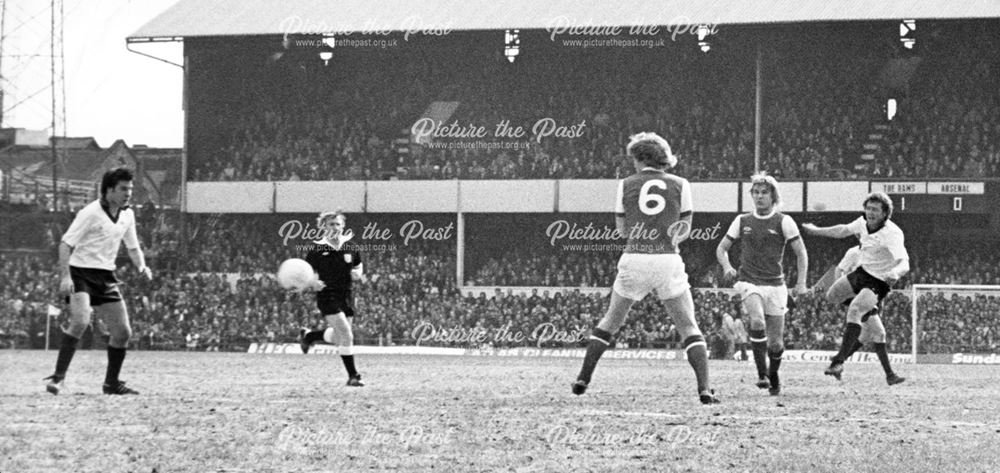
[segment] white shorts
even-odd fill
[[[757,285],[743,281],[739,281],[734,285],[734,289],[738,291],[743,302],[752,295],[757,294],[762,298],[764,315],[785,315],[787,311],[788,290],[784,285],[770,286]]]
[[[679,254],[648,254],[626,253],[621,256],[617,266],[617,275],[612,289],[623,297],[634,300],[641,300],[654,289],[661,300],[672,299],[679,296],[690,289],[684,263]]]

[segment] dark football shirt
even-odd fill
[[[351,270],[361,264],[362,260],[357,245],[350,242],[344,243],[338,251],[325,242],[317,244],[307,253],[306,260],[314,269],[325,286],[319,295],[326,293],[349,293],[352,288]]]

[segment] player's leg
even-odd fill
[[[606,349],[611,345],[614,335],[624,323],[628,313],[635,301],[642,300],[652,289],[652,280],[655,262],[641,256],[624,253],[617,264],[617,274],[612,287],[609,306],[604,317],[591,332],[583,364],[576,380],[572,385],[572,392],[579,396],[586,391],[597,364]]]
[[[764,314],[764,301],[756,287],[748,283],[743,282],[736,284],[743,297],[742,308],[749,321],[749,337],[758,377],[757,387],[764,389],[769,388],[767,357],[767,343],[766,324]]]
[[[58,394],[63,387],[63,382],[76,350],[80,339],[90,324],[93,310],[90,305],[90,293],[83,291],[70,294],[70,317],[68,326],[63,331],[54,374],[45,379],[50,381],[46,387],[47,391],[53,394]]]
[[[697,388],[701,402],[705,404],[712,404],[720,402],[715,398],[709,382],[709,376],[707,346],[703,335],[698,326],[694,316],[694,305],[690,290],[686,288],[681,294],[669,299],[662,300],[663,305],[672,318],[680,336],[690,364],[695,372]]]
[[[123,300],[108,302],[95,307],[94,311],[97,317],[104,320],[109,334],[107,349],[108,363],[103,388],[103,393],[116,395],[133,394],[138,394],[138,392],[125,386],[124,382],[118,378],[126,355],[127,344],[132,334],[127,309]]]
[[[841,276],[831,285],[826,294],[827,301],[834,304],[840,304],[849,305],[856,295],[855,286],[852,282],[852,275],[855,273],[849,273]],[[831,357],[831,365],[823,372],[827,375],[831,375],[840,381],[843,370],[843,362],[837,362],[838,356]],[[848,355],[840,357],[843,361],[852,353],[859,348],[856,340],[847,347],[846,353],[838,353],[838,355]],[[854,331],[849,322],[845,327],[845,332],[848,330]],[[847,336],[842,339],[847,341]]]
[[[875,314],[870,317],[866,323],[866,327],[869,327],[871,332],[871,340],[874,346],[874,350],[877,355],[885,373],[888,384],[893,385],[901,383],[906,379],[896,375],[892,369],[887,350],[886,335],[886,331],[879,315]]]
[[[305,328],[300,329],[299,337],[300,347],[303,353],[306,354],[314,343],[316,343],[324,341],[324,334],[327,328],[321,329],[308,330]]]
[[[304,328],[300,329],[299,337],[300,347],[303,353],[306,354],[314,343],[325,342],[325,335],[330,326],[328,322],[326,327],[309,331]],[[325,319],[328,314],[335,314],[344,310],[337,302],[335,297],[325,296],[321,293],[317,295],[317,307]]]
[[[780,395],[780,386],[779,371],[784,350],[783,340],[785,317],[788,309],[786,305],[789,299],[786,286],[767,287],[764,307],[765,319],[765,326],[768,360],[768,378],[770,385],[770,395]]]
[[[710,386],[709,377],[707,345],[704,337],[697,324],[694,313],[694,306],[684,262],[679,255],[675,254],[664,258],[661,271],[657,273],[660,277],[656,290],[666,310],[671,316],[682,339],[689,363],[692,367],[695,373],[700,402],[704,404],[714,404],[719,402]]]
[[[862,318],[877,306],[878,297],[870,288],[862,288],[849,305],[847,312],[846,323],[840,350],[833,358],[830,365],[824,373],[839,378],[843,370],[843,363],[848,358],[860,336]]]
[[[597,364],[604,352],[611,344],[615,333],[619,330],[624,323],[628,313],[635,301],[619,293],[619,285],[617,280],[612,291],[609,306],[605,315],[592,331],[582,367],[577,377],[577,381],[572,384],[572,393],[579,395],[585,393]]]
[[[785,315],[766,315],[767,352],[769,361],[768,372],[768,378],[770,385],[770,394],[775,395],[780,394],[780,385],[779,372],[784,350],[783,338]]]
[[[862,328],[857,340],[847,354],[845,358],[845,362],[851,358],[855,353],[871,343],[872,333],[868,323],[862,322]]]
[[[877,315],[879,310],[877,307],[862,317],[862,328],[857,341],[848,353],[845,361],[851,357],[855,353],[866,345],[873,344],[878,335],[877,336],[878,328],[872,322],[871,317]],[[884,327],[882,331],[884,332]]]
[[[827,301],[833,304],[842,304],[846,301],[855,298],[855,292],[849,278],[850,275],[844,275],[837,279],[831,286],[826,293],[826,297]]]
[[[359,387],[364,385],[360,379],[360,375],[356,369],[353,354],[353,333],[350,321],[344,312],[337,312],[339,313],[325,316],[328,327],[324,333],[324,341],[330,344],[337,345],[343,363],[346,371],[349,377],[347,385]]]

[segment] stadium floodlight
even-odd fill
[[[327,66],[330,59],[332,58],[333,54],[331,51],[322,51],[319,53],[319,57],[324,61],[324,66]]]
[[[913,50],[916,44],[915,32],[916,28],[916,20],[903,20],[899,25],[899,36],[903,47],[909,50]]]
[[[916,24],[915,20],[904,20],[899,24],[900,37],[908,36],[910,32],[915,31],[916,27]]]
[[[519,30],[515,29],[513,30],[505,30],[505,46],[504,55],[510,63],[514,62],[515,58],[519,55],[520,49]]]
[[[696,30],[697,32],[698,40],[700,41],[704,41],[710,31],[708,26],[706,25],[699,25]]]
[[[325,36],[322,40],[323,44],[324,44],[330,48],[335,48],[336,44],[336,38],[333,36]]]
[[[703,53],[707,53],[711,48],[710,42],[706,39],[710,32],[709,25],[700,25],[696,28],[696,32],[698,39],[698,44],[700,49]]]
[[[894,118],[897,112],[897,102],[895,98],[890,98],[887,102],[886,108],[887,118],[890,122]]]

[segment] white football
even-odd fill
[[[315,274],[311,265],[304,260],[297,258],[292,258],[282,262],[278,269],[277,276],[278,282],[283,288],[293,290],[301,290],[311,286],[315,279]]]

